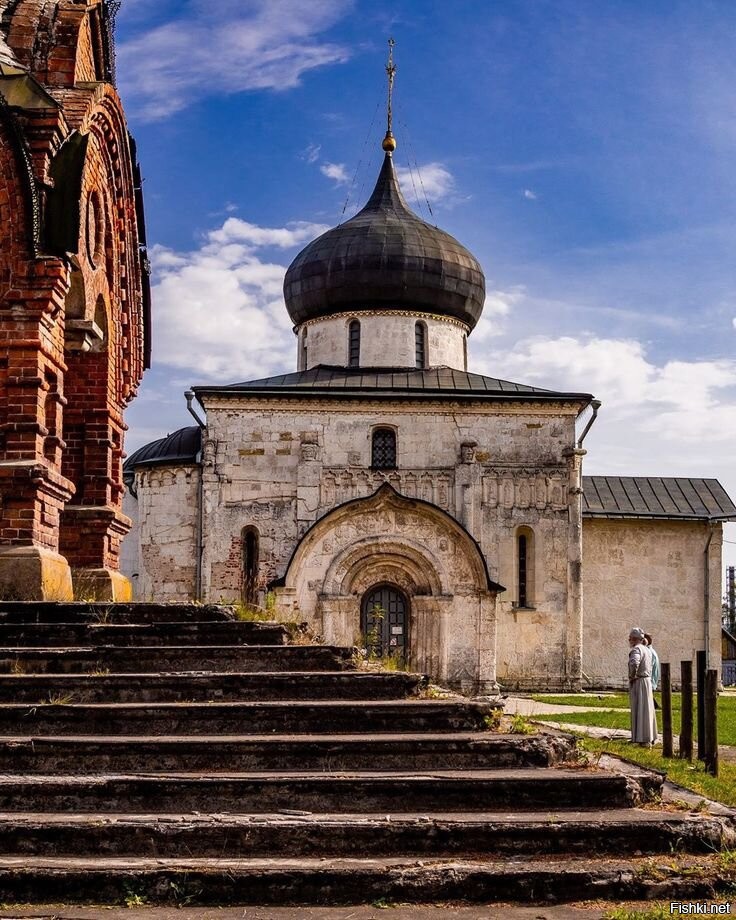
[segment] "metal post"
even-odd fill
[[[681,728],[679,740],[679,757],[692,762],[693,752],[693,694],[692,671],[692,661],[681,661]]]
[[[709,668],[706,675],[705,698],[705,770],[713,776],[718,776],[719,765],[718,756],[717,712],[718,690],[718,670]]]
[[[705,687],[706,665],[706,650],[701,650],[696,652],[696,671],[697,713],[697,758],[703,761],[705,754],[704,722],[705,716]]]
[[[663,746],[662,753],[663,757],[673,757],[672,709],[671,686],[671,671],[669,663],[662,663],[661,668],[661,691]]]

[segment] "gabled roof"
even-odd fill
[[[583,516],[587,518],[633,518],[695,520],[736,520],[736,507],[717,479],[601,476],[583,476]]]
[[[587,404],[593,399],[590,394],[549,390],[442,366],[425,369],[350,367],[319,365],[308,370],[222,386],[199,386],[193,388],[198,398],[208,395],[241,396],[272,395],[313,397],[320,394],[332,396],[394,398],[399,394],[417,398],[449,397],[463,399],[571,401]]]

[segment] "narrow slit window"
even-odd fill
[[[360,366],[360,337],[361,335],[360,322],[356,320],[350,322],[349,327],[349,336],[348,363],[350,367],[356,367]]]
[[[307,370],[307,329],[303,329],[301,336],[301,344],[299,360],[300,370]]]
[[[373,432],[372,443],[372,460],[371,465],[373,469],[381,470],[384,469],[395,469],[397,465],[396,458],[396,434],[393,429],[385,428],[378,428]]]
[[[422,369],[427,366],[426,362],[427,352],[427,327],[423,322],[419,321],[415,323],[415,368]]]
[[[518,607],[528,607],[528,539],[525,534],[521,534],[517,537],[518,545]]]
[[[259,542],[257,529],[251,527],[243,529],[243,602],[250,604],[255,604],[257,599]]]

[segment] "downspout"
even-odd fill
[[[198,489],[195,530],[195,600],[201,600],[202,588],[203,535],[203,524],[204,480],[203,476],[204,470],[202,459],[202,445],[198,457],[200,475]],[[185,394],[187,409],[194,419],[202,432],[206,432],[206,424],[193,408],[192,402],[195,396],[193,390],[187,390]]]
[[[708,668],[710,663],[710,650],[709,646],[710,640],[709,606],[710,579],[709,574],[709,551],[714,531],[714,520],[710,517],[706,519],[709,529],[708,536],[704,550],[704,645],[706,657],[706,668]]]
[[[584,440],[597,418],[598,412],[602,404],[600,400],[594,399],[590,402],[593,412],[577,442],[577,449],[581,449]]]

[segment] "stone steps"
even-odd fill
[[[15,650],[22,655],[25,648],[30,652],[35,647],[42,648],[54,653],[62,653],[70,648],[95,647],[132,647],[136,650],[159,646],[263,646],[283,647],[287,639],[287,632],[282,626],[275,624],[261,624],[245,621],[205,621],[194,623],[173,621],[164,623],[124,624],[78,622],[72,623],[28,624],[4,623],[0,613],[0,649]],[[350,649],[341,649],[341,654],[347,658],[350,654]]]
[[[485,769],[551,766],[569,757],[575,744],[569,737],[559,737],[551,741],[535,736],[502,735],[476,732],[437,734],[427,733],[376,735],[304,735],[230,736],[218,735],[166,737],[145,736],[131,737],[22,737],[0,740],[0,773],[65,773],[74,774],[116,772],[203,772],[294,771],[384,771],[431,770],[440,765],[445,769]]]
[[[148,624],[181,623],[193,624],[216,621],[227,623],[236,622],[233,608],[227,605],[211,604],[177,604],[100,602],[0,601],[0,623],[9,625],[78,624],[126,624],[136,626]],[[256,631],[274,629],[285,632],[281,625],[267,621],[251,621],[243,624]]]
[[[112,697],[121,703],[152,702],[223,701],[243,701],[268,699],[274,701],[331,699],[337,697],[343,700],[385,700],[400,699],[416,694],[426,682],[419,674],[341,671],[325,672],[305,672],[205,673],[180,671],[163,674],[132,673],[128,674],[62,674],[21,676],[0,674],[0,700],[42,704],[63,697],[78,703],[102,703]]]
[[[415,856],[442,858],[459,855],[522,856],[569,853],[575,855],[669,854],[679,851],[710,854],[733,841],[722,819],[667,812],[653,815],[649,810],[627,808],[598,812],[583,811],[491,812],[372,815],[326,813],[296,816],[280,813],[248,814],[121,814],[97,813],[70,815],[48,813],[0,814],[0,855],[25,855],[30,857],[73,856],[186,858],[195,853],[203,859],[281,858]]]
[[[229,645],[223,646],[191,646],[57,648],[0,648],[0,674],[19,676],[35,674],[88,674],[94,672],[107,671],[117,674],[149,672],[206,671],[225,673],[229,671],[246,672],[265,672],[343,671],[351,668],[351,650],[328,646]]]
[[[421,675],[357,671],[349,648],[285,644],[289,634],[279,625],[235,621],[230,609],[147,605],[0,605],[0,901],[114,903],[137,896],[151,904],[351,904],[379,899],[414,902],[704,897],[724,871],[712,853],[734,841],[727,819],[639,807],[657,797],[663,778],[634,768],[625,773],[580,767],[569,736],[507,735],[486,731],[497,706],[492,700],[420,699]]]
[[[81,704],[63,702],[33,705],[0,703],[0,736],[15,736],[20,732],[33,735],[113,735],[148,734],[170,735],[287,733],[291,734],[328,733],[394,733],[398,731],[421,732],[450,732],[482,730],[495,708],[491,704],[451,700],[331,701],[324,700],[309,702],[295,700],[275,702],[266,701],[207,703],[129,703]]]
[[[303,858],[226,859],[191,856],[187,858],[97,857],[0,857],[0,891],[7,902],[38,902],[41,892],[46,902],[119,903],[135,895],[149,904],[195,905],[302,904],[350,904],[394,901],[404,903],[458,901],[481,903],[520,901],[525,903],[595,899],[626,900],[663,899],[698,900],[713,896],[715,870],[712,857],[702,857],[679,865],[670,857],[659,865],[653,858],[572,857],[568,854],[554,858],[532,859],[421,859],[414,856],[346,859]]]
[[[424,773],[306,773],[296,772],[232,774],[66,775],[0,776],[0,810],[67,812],[190,812],[211,810],[213,802],[223,812],[256,814],[287,809],[319,813],[324,812],[360,813],[402,811],[433,811],[441,804],[443,810],[468,811],[515,807],[521,809],[589,807],[618,808],[637,805],[652,798],[662,785],[652,774],[628,775],[599,772],[538,768],[532,770],[458,771],[435,770]]]

